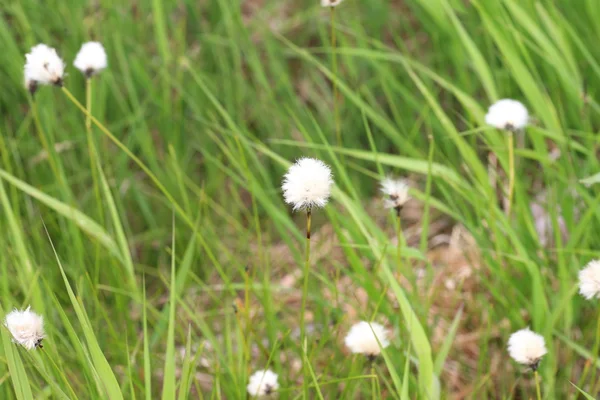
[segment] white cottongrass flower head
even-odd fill
[[[343,0],[321,0],[321,6],[324,7],[335,7],[343,2]]]
[[[293,206],[293,211],[306,209],[309,210],[315,207],[324,207],[327,203],[330,196],[333,181],[331,168],[321,161],[313,158],[301,158],[292,165],[284,176],[282,187],[285,202]]]
[[[369,358],[373,358],[380,354],[382,349],[387,347],[389,344],[388,335],[383,325],[373,322],[361,321],[352,326],[344,340],[345,343],[352,353],[367,355]]]
[[[531,369],[536,370],[542,357],[548,353],[545,344],[545,340],[543,336],[532,331],[528,328],[525,328],[513,333],[510,337],[508,343],[508,350],[509,354],[516,362],[530,367]]]
[[[403,180],[390,178],[389,177],[382,180],[380,184],[380,190],[385,195],[384,203],[384,207],[389,208],[400,209],[410,198],[408,193],[409,187],[407,183]]]
[[[43,44],[39,44],[31,48],[30,53],[26,54],[26,62],[24,68],[25,83],[27,88],[33,93],[38,84],[46,85],[51,84],[62,86],[63,82],[65,63],[58,55],[55,49]]]
[[[30,306],[26,309],[22,311],[15,309],[6,316],[4,325],[5,324],[12,336],[14,342],[20,344],[28,350],[43,347],[41,343],[45,336],[43,325],[43,317],[30,310]]]
[[[593,260],[588,263],[579,273],[579,293],[584,297],[589,300],[596,298],[600,298],[600,260]]]
[[[92,41],[83,44],[76,56],[73,65],[83,73],[88,78],[100,72],[107,67],[107,56],[104,48],[101,43]]]
[[[250,376],[248,385],[247,386],[247,390],[250,395],[257,398],[268,396],[274,393],[279,388],[278,379],[278,375],[270,370],[259,370]]]
[[[485,117],[485,120],[487,124],[497,128],[512,131],[521,130],[527,126],[529,119],[528,109],[519,101],[510,99],[502,99],[493,104],[488,110],[488,112]]]

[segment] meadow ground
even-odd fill
[[[538,397],[533,373],[510,359],[506,348],[510,334],[527,326],[544,336],[548,352],[539,364],[540,399],[595,398],[600,391],[598,306],[578,295],[578,271],[600,254],[598,159],[600,107],[595,99],[600,90],[600,11],[596,0],[557,1],[545,0],[347,0],[331,11],[314,0],[74,1],[0,0],[0,314],[30,306],[45,319],[43,348],[29,351],[11,342],[9,330],[1,328],[0,399],[244,399],[250,374],[266,367],[278,374],[278,398],[525,399]],[[302,156],[319,158],[332,167],[335,182],[330,203],[312,213],[311,251],[304,318],[301,322],[306,216],[285,204],[280,183],[290,164]],[[40,87],[32,99],[23,85],[24,55],[38,42],[54,47],[67,63],[64,87]],[[502,97],[524,102],[531,115],[529,126],[514,135],[514,196],[509,196],[509,135],[484,123],[488,107]],[[390,345],[373,362],[348,350],[343,340],[351,325],[361,320],[379,322],[388,330]],[[82,42],[100,40],[108,53],[108,68],[89,82],[71,64]],[[378,184],[387,175],[409,181],[411,200],[402,208],[400,236],[395,212],[385,209]],[[96,119],[85,119],[86,106]]]

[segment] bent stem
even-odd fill
[[[396,212],[397,228],[396,226],[397,232],[397,248],[396,246],[397,252],[396,256],[397,258],[397,268],[399,276],[400,277],[404,276],[408,282],[412,285],[412,289],[416,291],[416,280],[415,276],[410,268],[403,268],[402,257],[403,234],[402,229],[401,213],[402,207],[400,206],[395,208]]]
[[[509,130],[508,135],[508,145],[509,167],[509,180],[508,195],[507,216],[510,217],[513,199],[514,185],[515,180],[514,151],[514,134],[512,130]]]
[[[536,386],[536,390],[537,400],[542,400],[540,385],[539,379],[539,375],[537,369],[534,372],[535,382]]]
[[[118,147],[133,161],[137,164],[152,181],[160,191],[164,194],[167,199],[173,206],[178,214],[182,216],[187,224],[193,228],[194,224],[188,215],[176,201],[166,188],[143,162],[136,156],[120,141],[97,119],[86,110],[86,109],[74,96],[66,87],[62,87],[61,89],[68,99],[87,116],[89,117],[93,124],[97,126],[103,134],[107,136]]]
[[[306,356],[308,360],[308,346],[306,342],[306,331],[305,312],[308,293],[308,280],[310,269],[310,250],[311,228],[311,219],[312,211],[310,207],[307,210],[306,230],[305,259],[303,275],[303,285],[301,309],[300,324],[300,328],[301,348],[306,350],[307,355]],[[308,398],[308,385],[309,381],[308,376],[307,361],[303,362],[304,383],[303,385],[305,389],[303,397]]]
[[[334,122],[337,144],[340,148],[342,145],[342,141],[338,107],[338,99],[337,76],[337,65],[336,42],[335,19],[335,7],[330,7],[330,15],[331,37],[332,63],[332,73],[333,77],[332,82],[333,96]]]

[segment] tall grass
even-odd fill
[[[30,353],[13,345],[3,328],[0,364],[0,398],[164,398],[246,398],[247,379],[254,369],[270,368],[280,375],[280,398],[294,398],[306,391],[313,398],[426,398],[534,398],[536,385],[509,361],[504,347],[510,332],[528,326],[545,336],[549,351],[539,368],[543,398],[575,398],[582,391],[594,398],[599,391],[595,307],[577,296],[577,270],[600,253],[598,187],[581,185],[580,180],[600,172],[598,145],[600,70],[600,14],[596,2],[446,0],[346,1],[335,10],[335,72],[332,68],[330,13],[312,1],[172,1],[87,3],[69,0],[50,5],[26,0],[4,3],[0,10],[1,81],[0,164],[0,303],[2,311],[30,305],[45,318],[47,333],[43,348]],[[304,222],[284,205],[279,188],[284,170],[300,156],[318,157],[333,167],[336,183],[331,205],[312,219],[313,247],[307,303],[307,331],[315,341],[304,356],[298,334]],[[31,104],[21,81],[25,52],[38,41],[52,45],[70,63],[83,41],[101,40],[109,54],[109,68],[95,79],[86,103],[86,79],[70,66],[64,90],[42,87]],[[506,96],[526,103],[534,119],[523,135],[515,135],[516,174],[510,215],[504,212],[501,198],[510,164],[505,137],[483,125],[487,105]],[[412,268],[418,281],[414,287],[397,275],[395,216],[382,209],[377,191],[379,179],[388,174],[409,177],[416,216],[403,222],[402,269]],[[360,319],[383,321],[393,333],[391,345],[372,367],[347,353],[341,339],[350,325]],[[466,237],[455,256],[470,273],[459,280],[436,254],[450,254],[449,238]],[[579,381],[587,364],[595,371]],[[374,374],[381,385],[373,391]]]

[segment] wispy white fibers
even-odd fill
[[[401,208],[410,198],[408,193],[409,187],[406,182],[400,179],[386,178],[381,181],[380,188],[385,197],[384,202],[384,206],[387,208]]]
[[[334,7],[342,3],[344,1],[342,0],[321,0],[321,6],[324,7]]]
[[[107,56],[104,48],[100,42],[88,42],[83,44],[74,61],[73,65],[88,77],[88,78],[100,72],[107,67]]]
[[[62,86],[64,74],[65,65],[63,61],[58,55],[55,49],[43,44],[39,44],[31,48],[30,53],[26,54],[26,62],[24,68],[25,83],[28,89],[33,92],[37,84],[47,85],[52,84]]]
[[[288,172],[284,176],[282,187],[285,202],[293,206],[293,210],[313,209],[311,208],[323,207],[327,204],[331,191],[331,187],[333,183],[331,168],[321,161],[313,158],[301,158],[289,168]]]
[[[389,342],[386,330],[382,325],[374,322],[362,321],[352,326],[345,338],[345,343],[352,353],[361,354],[371,357],[379,355],[382,349],[388,346]]]
[[[259,370],[250,376],[248,385],[247,386],[247,390],[250,395],[254,397],[263,397],[268,396],[274,393],[279,388],[278,379],[278,375],[270,370]]]
[[[528,366],[534,370],[536,370],[541,359],[547,352],[544,337],[526,328],[513,333],[510,337],[508,343],[508,351],[510,356],[518,363]]]
[[[29,350],[33,349],[37,347],[42,347],[41,344],[42,340],[45,336],[43,326],[43,317],[30,310],[30,306],[26,309],[22,311],[15,309],[6,316],[5,320],[5,324],[12,336],[14,341]]]
[[[529,119],[527,108],[520,102],[512,99],[502,99],[493,104],[489,109],[485,117],[486,123],[499,129],[515,131],[513,130],[521,130],[527,126]]]
[[[584,297],[589,300],[593,298],[600,298],[600,260],[593,260],[588,263],[579,273],[579,293]]]

